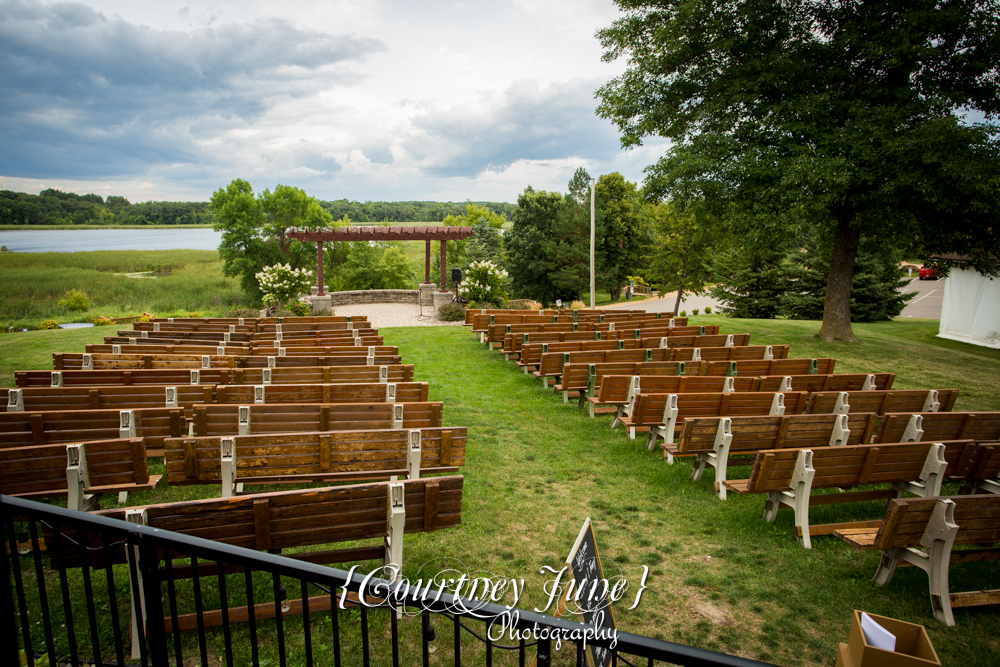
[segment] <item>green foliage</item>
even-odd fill
[[[348,290],[389,289],[416,289],[409,262],[402,250],[387,242],[353,242],[339,244],[331,260],[343,262],[332,266],[330,284],[335,291]]]
[[[996,274],[1000,268],[1000,143],[995,119],[1000,112],[1000,26],[998,1],[904,3],[790,0],[782,3],[716,2],[650,2],[619,0],[626,13],[611,26],[599,32],[607,62],[627,57],[627,70],[598,90],[600,115],[617,123],[625,147],[639,146],[650,135],[672,140],[664,158],[647,170],[646,188],[659,196],[690,200],[704,199],[716,207],[731,230],[758,253],[795,239],[803,225],[813,223],[833,232],[831,286],[851,284],[855,247],[862,232],[882,249],[920,244],[926,253],[953,252],[969,255],[979,271]],[[847,315],[850,293],[828,292],[827,314]],[[966,125],[960,116],[978,110],[992,122]],[[833,337],[851,338],[849,330],[828,332]]]
[[[470,265],[462,281],[457,287],[457,293],[470,301],[485,307],[499,308],[507,299],[506,282],[508,275],[506,271],[489,262],[477,262]]]
[[[872,322],[886,320],[899,315],[907,303],[916,293],[901,293],[899,289],[908,283],[899,277],[898,266],[903,253],[881,254],[863,246],[858,253],[853,279],[851,305],[851,320],[857,322]],[[830,248],[816,233],[808,233],[801,246],[791,252],[783,269],[787,290],[781,297],[781,312],[792,319],[822,319],[824,307]]]
[[[589,209],[577,203],[575,199],[568,195],[559,207],[548,237],[542,247],[548,261],[549,278],[561,297],[569,297],[583,301],[585,290],[589,295],[590,269],[590,222]],[[605,253],[595,253],[595,262],[598,266]]]
[[[776,317],[781,311],[781,297],[786,290],[782,264],[785,254],[781,248],[752,254],[748,249],[734,247],[717,254],[710,264],[710,269],[717,283],[709,291],[712,297],[724,304],[722,311],[733,317],[742,318],[769,319]]]
[[[707,315],[712,313],[712,309],[710,306],[706,306],[704,310],[705,314]]]
[[[696,309],[692,309],[692,316],[698,316],[699,314],[699,309],[695,308]]]
[[[613,300],[618,300],[629,275],[639,265],[643,249],[643,231],[639,211],[641,207],[635,184],[625,180],[620,173],[601,175],[596,185],[596,219],[600,231],[596,246],[602,253],[602,262],[598,270],[599,282],[609,289]]]
[[[59,324],[56,320],[50,319],[46,319],[39,325],[39,329],[46,330],[56,329],[59,328]]]
[[[91,322],[96,326],[110,326],[114,324],[114,320],[111,318],[103,316],[99,316]]]
[[[687,314],[686,310],[681,310],[678,316],[681,317],[686,317],[687,315]]]
[[[4,298],[0,300],[0,321],[17,326],[32,326],[44,319],[56,319],[62,322],[90,322],[99,314],[116,317],[133,316],[143,312],[157,313],[162,316],[177,316],[195,309],[221,316],[226,310],[251,305],[236,280],[223,276],[223,266],[216,251],[188,250],[161,251],[107,251],[64,253],[0,253],[0,273],[4,278]],[[57,305],[70,288],[86,292],[91,310],[70,317],[71,312]],[[155,277],[140,279],[128,278],[125,274],[153,270]]]
[[[291,312],[296,316],[304,316],[310,314],[311,310],[311,304],[307,301],[297,301],[289,304],[288,307]]]
[[[106,200],[95,194],[78,195],[48,188],[37,195],[0,190],[0,225],[78,225],[85,224],[108,225],[177,225],[212,224],[213,217],[206,202],[182,202],[152,201],[131,205],[125,197],[111,196]]]
[[[503,238],[508,259],[507,267],[512,283],[512,292],[520,298],[530,298],[546,303],[554,302],[558,297],[558,291],[549,275],[550,265],[544,249],[551,236],[551,231],[564,200],[562,195],[556,192],[536,191],[530,185],[518,197],[518,207],[514,215],[512,227]]]
[[[480,219],[474,223],[474,236],[468,240],[465,250],[465,269],[470,264],[476,262],[489,261],[501,266],[506,265],[506,256],[504,252],[503,238],[498,228],[492,226],[484,220]]]
[[[224,317],[229,318],[254,318],[259,316],[259,310],[251,308],[234,308],[225,312]]]
[[[469,203],[507,219],[511,217],[516,209],[515,205],[503,202],[468,202],[464,203],[416,201],[392,202],[379,201],[359,202],[344,199],[340,200],[320,202],[321,206],[337,220],[345,216],[359,222],[400,223],[429,222],[442,222],[449,216],[461,216],[466,213]]]
[[[591,178],[588,172],[583,167],[579,167],[575,172],[568,185],[569,196],[573,198],[580,205],[589,208],[591,192]]]
[[[678,291],[677,306],[686,293],[702,293],[711,276],[708,261],[717,245],[719,233],[718,224],[708,209],[699,202],[686,205],[680,202],[672,202],[668,204],[658,204],[652,208],[651,225],[654,239],[646,261],[645,273],[652,282],[660,287],[661,293]]]
[[[224,273],[228,276],[239,276],[241,288],[253,302],[259,303],[264,295],[255,276],[265,267],[281,260],[280,248],[276,242],[263,236],[265,220],[261,202],[253,196],[253,190],[249,183],[240,179],[236,179],[227,186],[214,192],[210,203],[216,219],[213,230],[223,232],[218,252],[224,263]]]
[[[58,301],[58,306],[70,311],[87,311],[90,307],[89,299],[85,293],[74,288],[67,292],[64,298]]]
[[[303,269],[294,269],[288,264],[276,264],[265,268],[255,276],[264,294],[262,301],[268,305],[282,306],[295,300],[301,295],[309,292],[314,276],[313,272]]]
[[[466,309],[462,304],[456,303],[447,303],[438,308],[437,315],[437,319],[443,321],[464,321]]]

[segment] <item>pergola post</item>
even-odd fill
[[[325,296],[324,287],[324,272],[323,249],[323,241],[321,240],[317,242],[317,289],[318,287],[317,296]]]
[[[426,242],[425,253],[425,277],[424,284],[431,284],[430,276],[431,260],[431,240],[427,238]]]
[[[445,239],[440,240],[441,248],[440,275],[440,287],[439,291],[443,293],[447,291],[446,286],[446,248],[447,240]]]

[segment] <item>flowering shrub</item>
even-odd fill
[[[313,280],[313,273],[305,269],[292,269],[288,263],[265,267],[261,272],[255,274],[264,295],[262,300],[265,305],[283,305],[295,299],[302,293],[308,292]]]
[[[85,293],[72,288],[70,291],[66,293],[64,298],[59,300],[57,303],[59,307],[72,311],[87,311],[90,307],[89,300]]]
[[[46,319],[40,324],[39,328],[44,330],[55,329],[59,328],[59,324],[57,321],[50,319]]]
[[[144,312],[138,321],[141,322],[151,322],[154,318],[155,316],[149,313]]]
[[[104,316],[100,316],[94,319],[92,323],[96,326],[108,326],[114,324],[113,319]]]
[[[472,262],[464,279],[457,287],[458,294],[466,298],[471,302],[483,305],[488,304],[497,309],[507,298],[505,283],[508,273],[504,270],[500,269],[489,261]]]
[[[288,305],[288,309],[297,316],[304,316],[310,313],[312,306],[310,301],[306,299],[301,299]]]

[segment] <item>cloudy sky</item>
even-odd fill
[[[246,179],[258,190],[281,183],[299,186],[320,199],[386,200],[513,201],[526,185],[563,191],[575,168],[585,166],[592,175],[619,171],[632,181],[663,152],[662,142],[623,152],[612,124],[596,117],[594,90],[625,67],[623,63],[602,64],[595,32],[618,16],[610,0],[494,0],[490,2],[299,0],[198,3],[164,0],[90,0],[52,3],[33,0],[0,0],[0,188],[35,193],[46,187],[126,196],[131,200],[204,200],[235,177]]]

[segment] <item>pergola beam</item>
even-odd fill
[[[465,239],[474,235],[473,227],[445,226],[404,227],[362,226],[352,226],[336,229],[319,231],[293,230],[286,233],[286,237],[305,242],[334,241],[394,241],[417,240],[456,240]]]

